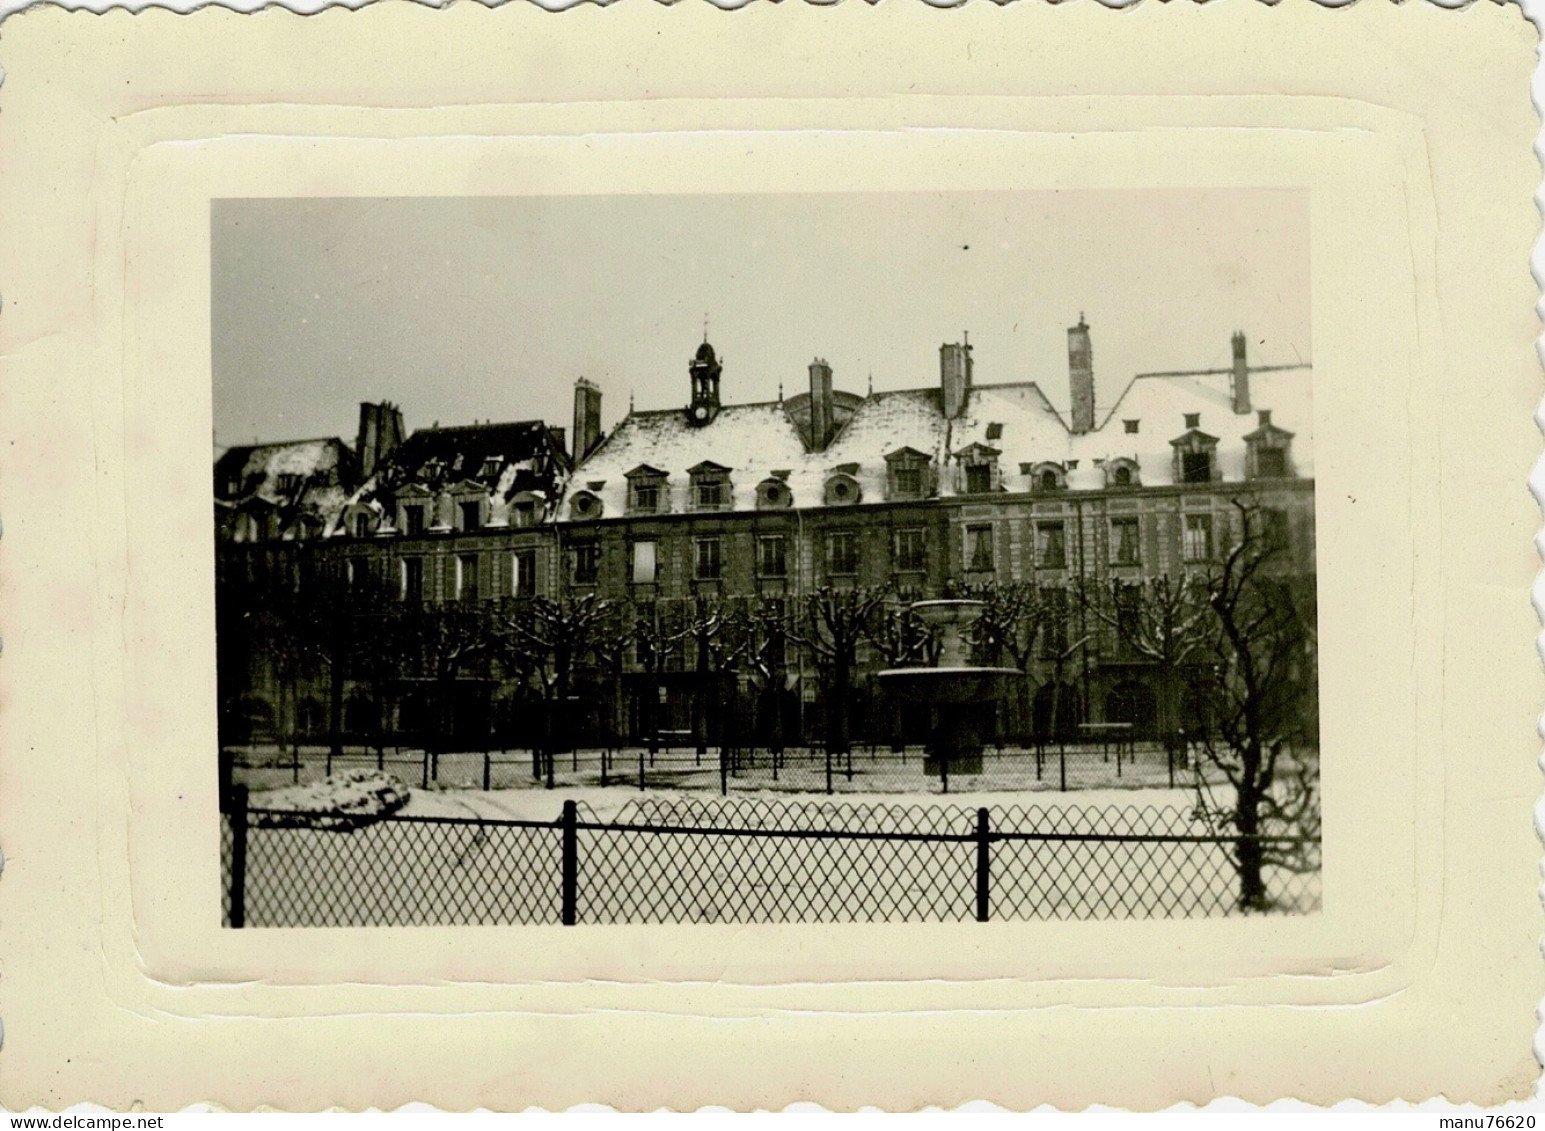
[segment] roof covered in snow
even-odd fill
[[[888,456],[908,448],[929,457],[937,496],[963,494],[967,483],[958,466],[973,459],[996,460],[994,490],[1030,491],[1032,467],[1048,463],[1060,466],[1072,491],[1104,488],[1106,461],[1125,459],[1135,463],[1143,486],[1165,486],[1174,483],[1174,441],[1191,430],[1186,417],[1194,414],[1200,431],[1217,439],[1217,460],[1224,481],[1244,479],[1247,438],[1262,426],[1259,410],[1267,410],[1271,426],[1291,433],[1291,467],[1299,478],[1313,475],[1311,369],[1305,366],[1250,371],[1250,412],[1234,413],[1228,370],[1134,377],[1096,431],[1076,436],[1035,382],[972,386],[956,419],[946,419],[939,387],[877,392],[864,397],[834,392],[837,433],[823,451],[809,444],[809,397],[725,407],[707,424],[693,425],[681,410],[631,412],[575,471],[557,513],[560,521],[572,520],[569,500],[581,490],[596,494],[602,505],[586,517],[614,517],[627,513],[627,473],[643,466],[666,473],[667,512],[689,511],[690,469],[706,460],[730,468],[730,510],[755,510],[757,485],[776,474],[789,488],[794,506],[823,506],[826,485],[834,474],[850,474],[858,482],[863,502],[883,501],[887,495]]]
[[[337,437],[228,448],[214,464],[214,491],[217,502],[229,505],[264,503],[277,507],[316,506],[335,494],[340,500],[354,484],[355,465],[352,451]]]

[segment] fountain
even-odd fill
[[[917,602],[910,607],[926,624],[937,630],[939,643],[937,666],[888,669],[878,675],[889,691],[909,700],[931,704],[936,710],[936,722],[926,748],[925,773],[939,775],[947,793],[949,773],[981,773],[982,764],[981,718],[984,706],[1007,697],[1015,683],[1024,677],[1016,668],[974,666],[969,663],[969,643],[964,630],[980,618],[985,602],[967,599],[944,599]]]

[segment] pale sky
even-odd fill
[[[727,403],[767,400],[805,390],[810,359],[824,356],[840,390],[919,388],[938,382],[938,346],[970,332],[977,384],[1035,379],[1060,410],[1068,404],[1066,330],[1083,313],[1091,327],[1098,404],[1108,406],[1137,371],[1227,366],[1231,331],[1247,332],[1252,364],[1310,361],[1309,200],[1305,190],[1206,190],[1164,191],[224,200],[212,208],[214,416],[217,446],[331,435],[353,442],[360,400],[395,400],[409,427],[534,419],[570,426],[573,379],[587,376],[603,390],[603,426],[610,430],[634,395],[638,409],[673,408],[688,400],[687,363],[707,330],[723,361],[722,398]]]

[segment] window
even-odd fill
[[[1279,447],[1259,447],[1256,451],[1256,473],[1259,478],[1283,478],[1287,476],[1286,449]]]
[[[1046,586],[1041,591],[1046,610],[1046,626],[1042,636],[1042,658],[1055,659],[1069,648],[1069,594],[1067,589],[1060,586]]]
[[[654,584],[656,580],[657,562],[657,544],[654,540],[637,541],[632,544],[632,583],[637,584]]]
[[[1123,421],[1125,434],[1137,434],[1139,431],[1139,420],[1135,419],[1127,419]]]
[[[990,571],[994,570],[993,529],[992,525],[979,525],[966,528],[966,541],[968,560],[967,569],[973,571]]]
[[[462,520],[462,529],[466,531],[473,531],[479,529],[481,525],[481,505],[479,501],[465,501],[460,504]]]
[[[419,557],[402,559],[401,564],[401,594],[403,601],[411,603],[419,603],[423,601],[424,560]]]
[[[898,571],[923,571],[926,567],[926,556],[924,531],[920,529],[904,529],[897,531],[895,538],[895,563],[894,568]]]
[[[1199,421],[1200,417],[1200,413],[1184,413],[1185,428],[1190,429],[1196,429],[1200,427]]]
[[[1208,514],[1189,514],[1184,516],[1183,543],[1183,559],[1188,562],[1197,562],[1210,560],[1212,556],[1212,516]]]
[[[851,531],[837,531],[827,535],[827,553],[828,573],[834,575],[847,575],[856,574],[858,566],[858,547],[856,535]]]
[[[1268,509],[1262,512],[1263,539],[1268,551],[1287,551],[1290,546],[1290,533],[1289,518],[1286,511],[1278,509]]]
[[[1114,469],[1112,480],[1112,485],[1118,487],[1130,487],[1132,484],[1132,470],[1129,466],[1121,465]]]
[[[536,553],[533,549],[512,552],[511,563],[511,595],[517,597],[530,597],[536,594]]]
[[[713,510],[722,508],[725,492],[725,484],[721,481],[703,481],[696,484],[696,500],[698,509]]]
[[[1131,566],[1140,564],[1139,520],[1135,517],[1122,517],[1111,520],[1111,559],[1115,565]]]
[[[1042,491],[1055,491],[1058,487],[1058,480],[1055,471],[1048,469],[1041,473],[1039,481],[1039,486]]]
[[[1190,484],[1211,482],[1212,460],[1210,451],[1188,451],[1182,453],[1181,482]]]
[[[898,496],[912,498],[919,497],[922,493],[922,469],[918,467],[898,467],[895,472],[895,488]]]
[[[277,476],[277,491],[281,494],[291,494],[300,488],[302,481],[302,476],[296,473],[283,473]]]
[[[766,577],[784,577],[787,571],[786,552],[786,538],[782,535],[761,536],[758,543],[758,573]]]
[[[404,509],[405,521],[405,531],[407,535],[412,536],[420,535],[424,532],[425,522],[425,508],[421,505],[406,505]]]
[[[1038,564],[1044,568],[1065,568],[1066,560],[1063,522],[1050,522],[1040,524],[1038,531],[1038,541],[1039,547]]]
[[[715,580],[721,578],[722,568],[721,541],[717,538],[703,538],[696,540],[695,575],[698,580]]]
[[[991,465],[977,463],[979,464],[968,464],[966,468],[966,493],[988,493],[991,489]]]
[[[366,561],[350,559],[346,563],[346,582],[348,590],[351,594],[358,596],[365,593],[369,576],[369,568]]]
[[[503,457],[497,456],[489,456],[484,460],[479,473],[479,478],[492,478],[499,475],[503,464]]]
[[[658,513],[659,508],[660,487],[658,481],[637,481],[632,484],[630,508],[634,511],[640,513]]]
[[[368,537],[370,532],[369,523],[369,515],[362,513],[354,515],[354,537],[362,539]]]
[[[571,574],[574,584],[588,585],[597,583],[599,570],[600,548],[599,544],[594,542],[576,543],[570,548],[571,562]]]
[[[479,599],[478,574],[477,570],[478,562],[477,554],[460,555],[456,558],[455,579],[455,594],[457,600],[473,602]]]
[[[516,503],[514,508],[516,528],[528,528],[536,524],[536,507],[532,501],[525,500]]]

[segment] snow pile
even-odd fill
[[[253,822],[259,828],[303,828],[349,831],[393,814],[408,803],[410,788],[396,776],[375,770],[352,770],[332,775],[317,782],[270,791],[252,798]]]

